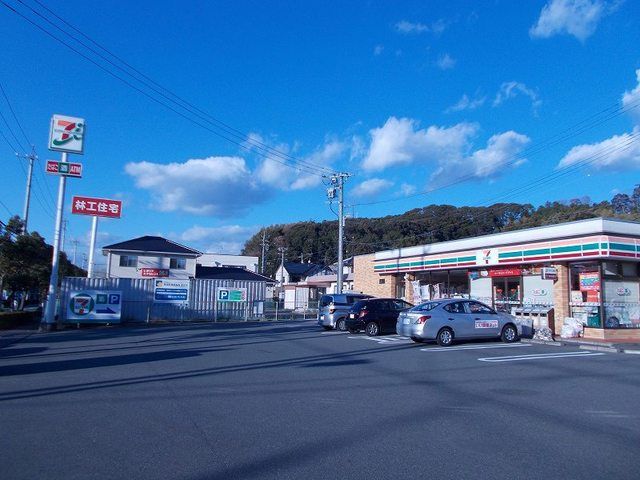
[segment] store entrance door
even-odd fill
[[[510,313],[512,308],[521,305],[522,294],[521,277],[503,277],[501,278],[493,278],[493,302],[496,310]]]

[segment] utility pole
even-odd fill
[[[66,250],[65,246],[66,238],[66,233],[68,222],[68,220],[63,220],[62,226],[61,241],[61,245],[60,250],[63,252],[67,251]]]
[[[278,250],[280,252],[281,256],[281,264],[280,279],[280,283],[281,291],[283,294],[283,299],[284,297],[284,259],[285,253],[287,249],[286,247],[279,247]]]
[[[338,173],[331,176],[331,183],[332,187],[328,189],[327,194],[330,200],[334,200],[337,191],[339,204],[338,213],[338,261],[337,284],[336,293],[341,294],[343,289],[343,280],[344,276],[343,269],[343,265],[344,261],[343,257],[344,217],[344,183],[345,179],[351,176],[349,173]]]
[[[28,170],[25,197],[23,214],[24,226],[23,230],[25,234],[27,233],[30,202],[31,187],[32,181],[33,167],[34,161],[38,158],[35,154],[35,147],[32,146],[32,152],[28,155],[23,155],[23,157],[29,161],[29,166]],[[19,154],[15,154],[19,156]]]
[[[262,246],[261,264],[260,271],[261,274],[264,274],[265,265],[265,261],[266,247],[268,246],[268,242],[266,240],[266,231],[263,231],[261,244]]]
[[[70,243],[72,243],[74,247],[73,250],[73,260],[72,262],[75,266],[76,264],[77,252],[78,243],[79,243],[77,239],[75,239]]]

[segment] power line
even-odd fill
[[[6,94],[1,82],[0,83],[0,91],[5,99],[8,106],[15,121],[23,135],[27,143],[27,145],[31,145],[31,143],[28,138],[20,122],[17,117],[9,99]]]
[[[321,176],[333,173],[332,169],[300,160],[246,136],[209,115],[200,113],[187,102],[171,92],[170,95],[179,99],[180,101],[175,100],[116,64],[81,40],[74,37],[75,41],[111,65],[171,103],[168,104],[133,84],[129,81],[88,56],[21,13],[3,0],[0,1],[4,6],[58,42],[64,45],[111,76],[119,80],[156,103],[161,105],[194,124],[230,142],[247,151],[252,151],[265,158],[288,167],[297,169],[311,175]],[[17,0],[24,6],[51,25],[69,37],[69,33],[22,1]],[[96,42],[90,39],[90,41],[104,50],[111,56],[128,65]],[[214,130],[191,116],[196,117],[222,131]],[[86,38],[90,37],[82,34],[77,28],[71,27],[80,33]],[[174,106],[187,112],[187,114],[173,107]],[[138,74],[148,78],[134,69]],[[159,87],[166,91],[164,87]],[[70,26],[67,22],[63,22]]]

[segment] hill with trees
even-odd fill
[[[592,203],[588,197],[561,202],[549,202],[537,207],[530,204],[500,203],[485,207],[457,207],[449,205],[431,205],[411,210],[402,214],[375,218],[348,218],[345,224],[345,257],[388,249],[440,242],[507,231],[598,217],[609,217],[640,221],[640,185],[633,190],[633,195],[617,194],[609,201]],[[309,221],[268,226],[258,232],[245,243],[242,254],[260,256],[263,232],[269,244],[266,255],[265,274],[272,276],[281,262],[278,247],[286,247],[285,260],[328,264],[337,262],[337,236],[338,220],[317,222]]]

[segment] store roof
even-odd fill
[[[376,252],[374,260],[388,260],[392,259],[452,252],[527,243],[539,241],[578,237],[587,235],[612,234],[640,237],[640,223],[630,221],[600,217],[596,218],[532,228],[438,243]]]

